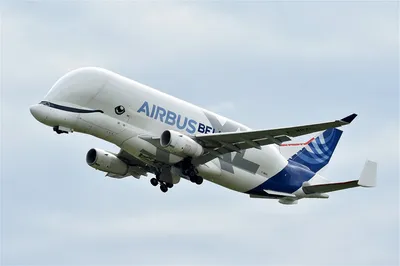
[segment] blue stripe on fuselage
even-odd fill
[[[292,193],[299,189],[304,182],[309,180],[316,174],[307,168],[300,164],[293,161],[289,160],[288,165],[274,176],[270,178],[266,181],[260,185],[245,193],[259,195],[269,195],[263,190],[271,190],[275,191],[288,193]]]

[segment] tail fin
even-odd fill
[[[290,158],[289,160],[299,163],[307,167],[312,171],[316,173],[329,163],[330,160],[333,153],[342,134],[341,130],[334,128],[332,128],[325,131],[306,146]]]

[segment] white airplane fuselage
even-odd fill
[[[36,119],[42,123],[66,132],[78,132],[91,135],[112,143],[116,145],[141,161],[150,164],[155,160],[166,164],[173,165],[184,158],[175,154],[169,153],[152,144],[146,136],[159,136],[166,130],[173,130],[191,136],[224,132],[249,131],[249,128],[239,123],[129,79],[107,70],[96,68],[81,68],[68,73],[57,81],[45,97],[42,102],[31,107],[31,112]],[[199,174],[207,180],[236,191],[257,195],[257,188],[271,178],[288,168],[288,160],[283,157],[275,145],[266,145],[259,149],[253,148],[238,152],[229,153],[197,167]],[[305,180],[312,184],[326,183],[325,179],[309,170],[300,167],[295,169],[308,177]],[[292,181],[280,185],[294,187],[283,190],[300,198],[306,196],[301,188],[301,184]],[[273,184],[274,191],[279,191],[280,184]]]

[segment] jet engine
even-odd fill
[[[114,174],[121,176],[125,176],[128,172],[129,166],[113,154],[103,150],[99,149],[91,148],[88,152],[86,156],[86,161],[88,165],[98,170]]]
[[[198,143],[186,135],[172,130],[165,130],[161,135],[160,142],[161,146],[170,152],[176,155],[188,157],[197,157],[203,154],[203,147]]]

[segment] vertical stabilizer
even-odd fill
[[[320,135],[312,141],[305,147],[298,152],[289,159],[293,161],[308,167],[311,171],[316,172],[320,170],[329,163],[332,155],[342,134],[341,130],[334,128],[332,128],[325,131]]]

